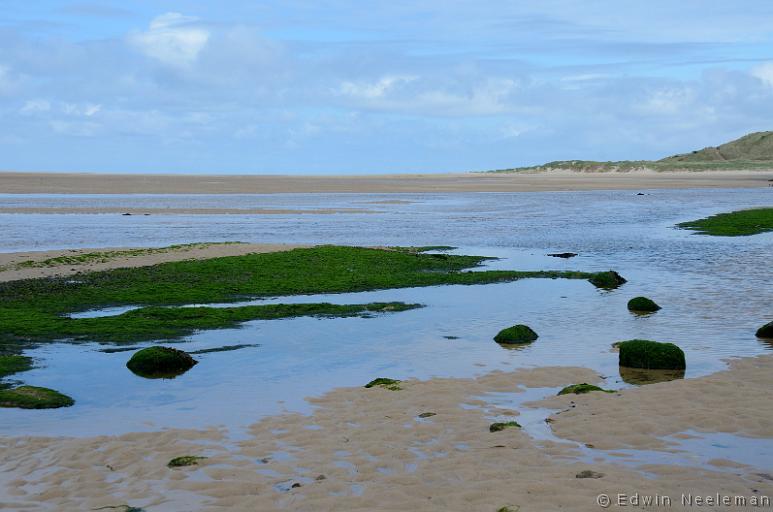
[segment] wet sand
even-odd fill
[[[114,214],[143,216],[148,215],[294,215],[315,214],[329,215],[343,213],[375,213],[376,210],[360,208],[328,208],[306,209],[278,209],[256,208],[137,208],[107,207],[97,206],[95,207],[0,207],[0,214]]]
[[[307,246],[284,244],[221,243],[202,243],[153,249],[125,247],[121,248],[75,249],[6,253],[0,253],[0,282],[21,279],[71,275],[81,272],[107,270],[117,268],[130,268],[153,265],[160,263],[193,259],[201,259],[290,250],[294,248]],[[54,258],[76,258],[89,255],[85,261],[43,262]]]
[[[339,389],[310,401],[317,407],[313,415],[287,414],[264,419],[252,426],[244,436],[231,440],[223,430],[180,430],[87,438],[0,438],[0,507],[12,510],[87,510],[129,504],[152,512],[190,510],[399,511],[496,511],[507,505],[511,511],[598,511],[597,496],[604,493],[616,501],[618,493],[670,497],[673,509],[682,510],[681,495],[773,497],[773,477],[769,468],[752,467],[726,460],[714,460],[704,466],[650,465],[638,468],[615,463],[615,454],[601,450],[627,448],[673,450],[660,445],[656,437],[691,430],[703,432],[726,432],[755,437],[773,437],[773,356],[733,361],[727,371],[687,381],[674,381],[608,394],[573,395],[550,399],[554,432],[572,442],[536,441],[519,428],[489,433],[490,422],[519,417],[519,411],[497,410],[479,397],[490,392],[518,392],[534,387],[555,387],[580,382],[598,382],[598,376],[591,370],[579,368],[544,368],[493,373],[474,379],[439,379],[404,382],[402,391],[356,388]],[[196,466],[169,470],[167,461],[182,454],[208,456]],[[593,459],[579,461],[582,451],[574,441],[592,444]],[[585,471],[595,472],[594,478],[577,477]],[[428,411],[436,415],[422,419],[417,416]],[[735,510],[754,510],[758,507],[731,507]],[[717,508],[692,506],[689,510]]]
[[[773,179],[773,168],[769,171],[722,171],[676,172],[637,171],[629,172],[587,173],[568,171],[527,172],[495,174],[485,173],[376,175],[346,176],[318,176],[242,175],[221,176],[191,175],[128,175],[0,172],[0,193],[30,194],[37,193],[79,194],[226,194],[291,193],[324,193],[347,192],[356,193],[493,192],[688,188],[733,188],[768,187]]]

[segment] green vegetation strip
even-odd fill
[[[773,208],[755,208],[714,215],[703,219],[680,223],[678,227],[694,230],[699,234],[718,236],[746,236],[773,231]]]
[[[2,378],[12,374],[26,371],[32,368],[32,360],[30,357],[19,355],[0,355],[0,378]]]
[[[224,308],[200,307],[168,307],[187,304],[242,301],[248,298],[323,293],[355,292],[381,289],[456,284],[468,285],[511,281],[524,278],[553,278],[586,279],[601,287],[613,286],[620,283],[619,276],[611,272],[592,273],[568,271],[462,271],[478,265],[488,258],[476,256],[423,254],[406,251],[334,246],[322,246],[283,252],[172,262],[145,267],[83,273],[74,276],[20,280],[0,283],[0,339],[14,342],[77,339],[112,342],[129,342],[182,337],[196,330],[229,327],[248,320],[285,318],[299,316],[348,316],[387,311],[399,311],[419,307],[415,304],[383,303],[356,305],[306,304],[265,305]],[[114,316],[94,318],[69,318],[71,312],[126,305],[141,305],[145,307]]]

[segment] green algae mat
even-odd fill
[[[309,294],[355,292],[382,289],[456,284],[467,285],[503,282],[526,278],[552,278],[585,279],[600,287],[610,287],[621,281],[615,272],[592,273],[569,271],[468,271],[489,258],[481,256],[430,254],[415,250],[379,249],[339,246],[321,246],[290,251],[164,263],[153,266],[85,273],[64,277],[20,280],[0,283],[0,342],[37,342],[64,339],[109,342],[130,342],[179,338],[197,330],[230,327],[249,320],[285,318],[299,316],[348,316],[409,310],[420,304],[382,303],[339,305],[325,303],[256,305],[228,307],[180,307],[187,304],[226,303],[257,298]],[[70,318],[70,313],[116,306],[133,306],[138,308],[119,315],[94,318]]]
[[[748,236],[773,231],[773,208],[756,208],[719,214],[701,219],[680,223],[677,227],[693,230],[700,234],[716,236]]]

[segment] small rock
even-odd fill
[[[296,482],[292,484],[291,488],[300,488],[302,485],[301,484]]]
[[[590,470],[585,470],[576,474],[576,478],[591,478],[596,479],[604,477],[604,474]]]
[[[326,476],[322,474],[320,474],[314,479],[317,481],[321,481],[326,480]]]
[[[436,415],[436,413],[432,412],[425,412],[418,415],[419,418],[428,418]]]
[[[567,259],[574,257],[578,255],[577,253],[568,252],[565,252],[561,253],[550,253],[546,255],[548,256]]]

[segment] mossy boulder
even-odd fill
[[[629,311],[637,313],[651,313],[657,311],[662,308],[653,301],[646,297],[640,296],[632,299],[628,302],[627,306]]]
[[[773,339],[773,320],[759,328],[756,332],[756,336],[760,338]]]
[[[597,386],[586,383],[581,383],[564,387],[563,389],[558,392],[558,395],[575,394],[584,394],[595,391],[601,391],[607,393],[614,393],[614,391],[604,389]]]
[[[492,423],[489,428],[489,431],[493,433],[496,432],[502,431],[509,428],[521,428],[521,425],[514,421],[510,421],[506,422],[500,422]]]
[[[0,389],[0,407],[11,407],[29,409],[42,409],[66,407],[74,405],[74,400],[70,397],[53,390],[47,388],[30,386],[26,385],[8,389]]]
[[[612,270],[609,271],[596,273],[588,280],[596,287],[604,289],[615,289],[628,281],[618,273]]]
[[[197,361],[184,351],[168,347],[156,346],[140,350],[133,355],[126,365],[132,372],[140,376],[148,378],[172,378],[185,372],[195,365]]]
[[[198,465],[198,461],[202,460],[207,459],[207,457],[186,455],[187,456],[182,456],[171,459],[166,465],[170,468],[185,467],[187,466]]]
[[[497,343],[504,344],[515,344],[528,343],[538,339],[538,334],[526,325],[518,324],[500,331],[494,338]]]
[[[399,385],[401,381],[393,379],[387,378],[376,378],[364,386],[366,388],[380,387],[388,390],[397,391],[402,389]]]
[[[653,369],[681,370],[686,368],[685,356],[683,351],[675,344],[636,339],[622,342],[619,345],[619,365],[623,367]]]

